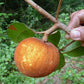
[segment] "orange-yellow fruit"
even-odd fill
[[[46,42],[46,43],[41,40],[40,40],[36,38],[28,38],[20,42],[15,51],[14,57],[15,63],[19,71],[26,75],[30,77],[43,77],[47,75],[56,70],[56,69],[59,64],[59,53],[57,49],[54,45],[49,42]]]

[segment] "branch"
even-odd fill
[[[61,7],[62,1],[63,0],[60,0],[59,3],[57,10],[56,19],[57,20],[58,20],[59,12]]]
[[[55,23],[52,27],[45,31],[46,34],[50,34],[54,31],[59,27],[59,24],[57,23]]]
[[[70,33],[71,29],[70,29],[64,24],[60,22],[59,23],[59,28],[63,30],[68,34]]]
[[[59,24],[57,23],[55,23],[52,27],[45,31],[44,35],[42,39],[42,40],[46,42],[48,38],[49,34],[50,34],[58,28]]]
[[[45,16],[45,17],[49,19],[53,22],[55,23],[59,23],[59,28],[63,30],[67,33],[69,34],[70,30],[66,25],[62,23],[57,21],[55,17],[54,17],[42,8],[34,2],[31,0],[24,0],[28,3],[40,13]],[[56,25],[56,27],[57,27],[57,26]]]
[[[68,34],[69,34],[71,30],[64,24],[60,22],[57,20],[56,19],[55,17],[54,17],[42,8],[34,2],[31,0],[24,0],[28,3],[35,9],[44,16],[49,19],[53,22],[54,22],[54,25],[52,27],[45,31],[41,32],[34,32],[39,34],[43,33],[44,34],[43,38],[43,42],[44,40],[46,42],[48,38],[49,33],[50,34],[58,28],[59,28],[63,30]],[[61,6],[62,0],[59,2],[60,6],[58,7],[58,11]],[[57,16],[57,18],[59,14],[59,10]]]
[[[31,0],[24,0],[28,3],[35,9],[40,13],[52,21],[52,22],[56,23],[57,21],[54,17],[42,8],[34,2]]]

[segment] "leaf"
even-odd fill
[[[79,47],[80,46],[80,42],[78,41],[76,41],[74,42],[65,48],[64,52],[67,53],[65,52],[69,52]]]
[[[50,42],[56,46],[57,46],[60,40],[60,38],[61,36],[59,31],[54,34],[49,35],[48,40]]]
[[[84,56],[84,47],[80,46],[79,47],[71,51],[66,53],[68,55],[73,57]]]
[[[25,24],[17,22],[18,23],[14,23],[10,24],[7,30],[7,33],[10,38],[15,42],[19,42],[26,38],[33,37],[35,33],[30,29],[28,28],[27,27]]]
[[[84,47],[81,46],[79,41],[75,41],[75,42],[68,46],[64,51],[64,53],[66,53],[68,55],[73,57],[82,56],[84,55]]]
[[[60,54],[59,66],[58,66],[56,70],[58,70],[62,68],[65,64],[65,59],[63,54]]]

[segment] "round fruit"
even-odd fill
[[[42,77],[47,75],[56,70],[56,69],[59,64],[59,53],[57,49],[54,45],[49,42],[43,42],[42,40],[35,38],[28,38],[20,42],[15,51],[14,57],[15,63],[19,71],[28,76],[33,77]]]

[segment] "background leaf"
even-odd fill
[[[54,34],[49,35],[48,40],[50,42],[56,46],[57,46],[60,40],[60,38],[61,36],[59,31]]]
[[[65,64],[65,59],[63,54],[60,54],[60,58],[59,65],[56,70],[58,70],[62,68]]]
[[[10,24],[7,30],[7,33],[10,38],[15,42],[19,42],[26,38],[33,37],[34,35],[34,33],[31,29],[27,28],[27,26],[25,24],[21,23],[17,22],[19,23],[14,23]]]

